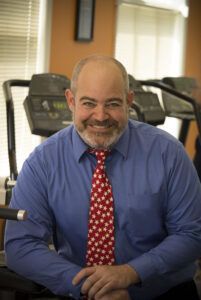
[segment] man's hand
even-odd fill
[[[115,290],[126,290],[129,285],[140,282],[138,275],[133,268],[125,264],[126,265],[112,266],[100,266],[88,267],[83,269],[75,276],[73,280],[73,284],[76,285],[83,279],[86,278],[82,286],[81,291],[83,294],[87,294],[89,299],[97,299],[104,300],[103,296],[105,295],[105,298],[111,292],[115,293],[114,297],[116,297],[119,291]],[[116,299],[121,299],[119,298],[113,298]]]

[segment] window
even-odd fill
[[[158,7],[137,5],[133,4],[141,1],[129,0],[131,1],[119,1],[122,2],[118,7],[118,12],[116,38],[115,57],[123,63],[127,69],[128,73],[132,74],[137,79],[161,79],[167,76],[181,76],[183,72],[184,44],[185,40],[185,18],[179,10],[169,8],[163,9]],[[177,136],[178,135],[180,124],[178,120],[171,119],[167,118],[166,125],[161,127]],[[150,2],[150,0],[145,2]]]
[[[10,1],[4,0],[0,0],[0,86],[0,115],[1,129],[0,138],[1,142],[0,151],[0,176],[9,176],[9,167],[7,149],[6,107],[2,87],[2,83],[7,80],[14,79],[30,79],[34,73],[47,71],[47,61],[41,61],[41,57],[44,57],[44,48],[43,42],[41,45],[41,36],[44,35],[44,19],[47,23],[44,6],[47,5],[47,1],[33,0],[14,0]],[[15,121],[16,150],[18,171],[19,171],[25,159],[35,146],[40,143],[40,137],[31,134],[23,106],[23,102],[28,92],[26,88],[16,87],[12,88],[13,102],[14,100]],[[48,59],[48,53],[46,50],[47,56]]]

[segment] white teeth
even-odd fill
[[[106,128],[106,126],[103,126],[93,125],[94,128]]]

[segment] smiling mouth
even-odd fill
[[[105,126],[97,125],[88,124],[87,127],[95,131],[100,132],[104,132],[109,130],[114,126],[112,124],[110,125]]]
[[[92,122],[93,121],[89,122],[85,122],[85,126],[97,130],[105,131],[112,128],[113,127],[117,127],[118,123],[118,122],[113,121],[109,120],[107,120],[100,122],[96,121]]]

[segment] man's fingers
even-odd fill
[[[94,273],[95,271],[95,267],[90,267],[82,269],[79,273],[75,274],[77,275],[73,278],[72,283],[74,285],[80,284],[79,283],[80,281],[86,277],[87,277]]]
[[[99,289],[95,294],[94,300],[95,298],[95,300],[102,299],[103,296],[110,292],[112,292],[113,288],[112,284],[110,283],[112,282],[108,282],[108,283],[100,288]]]
[[[93,276],[89,276],[84,282],[82,286],[81,291],[84,294],[88,294],[91,289],[93,290],[95,284],[96,286],[97,282],[97,278],[96,277],[92,275]]]
[[[84,285],[83,286],[82,292],[86,294],[87,294],[89,299],[96,299],[95,296],[100,289],[104,286],[104,281],[103,279],[97,280],[93,280],[96,278],[92,278],[92,280],[89,276],[90,285],[87,286],[87,289],[84,289]],[[84,284],[87,282],[85,280],[85,283]],[[92,275],[91,277],[93,277]]]

